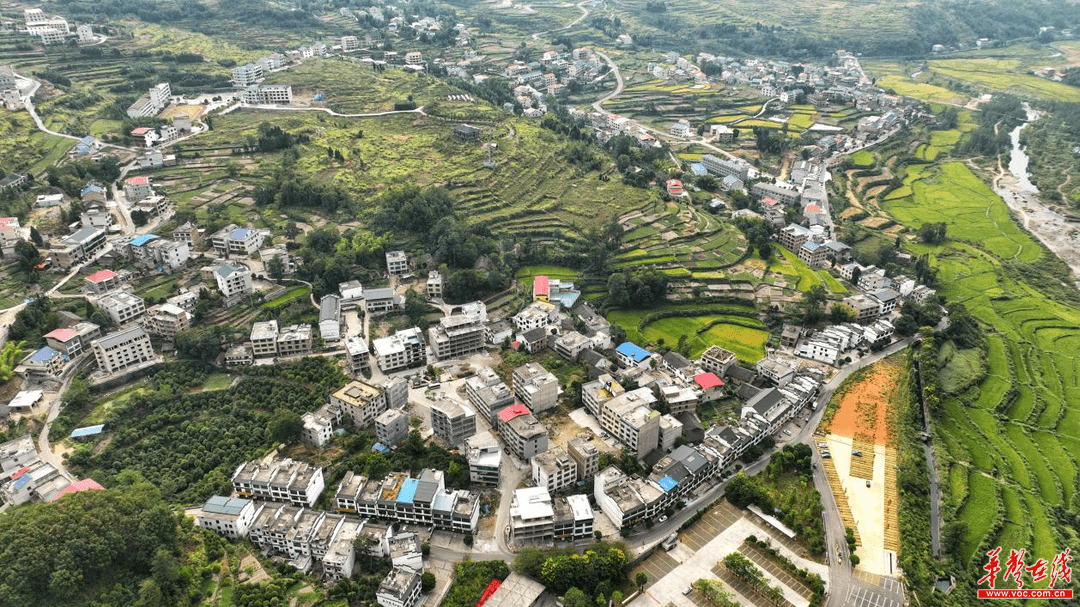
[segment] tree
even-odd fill
[[[274,256],[264,264],[268,275],[276,280],[280,280],[285,275],[285,266],[280,256]]]
[[[562,596],[562,604],[566,607],[593,607],[592,601],[587,597],[583,591],[576,587],[572,587]]]
[[[38,277],[39,271],[37,267],[42,262],[42,258],[37,248],[29,242],[19,240],[15,245],[14,250],[16,257],[18,270],[25,275],[27,282],[36,282]]]
[[[856,266],[852,271],[851,279],[850,280],[851,284],[857,286],[862,274],[862,269],[860,266]]]
[[[137,209],[130,212],[131,219],[135,226],[140,227],[145,226],[148,222],[149,218],[149,214],[145,211]]]
[[[267,425],[267,429],[272,440],[279,443],[292,443],[297,441],[301,434],[303,427],[301,416],[297,413],[282,409],[279,409],[273,416]]]
[[[32,225],[30,229],[30,233],[31,241],[37,246],[43,246],[44,244],[43,238],[37,228]]]
[[[621,605],[624,596],[622,592],[618,590],[614,590],[611,594],[610,598],[613,603],[617,606]]]
[[[646,573],[642,572],[638,572],[635,577],[635,584],[643,591],[644,587],[648,582],[649,579]]]
[[[434,574],[430,571],[426,571],[422,574],[421,581],[421,590],[425,593],[429,592],[435,588],[436,584],[436,578]]]
[[[947,234],[947,225],[943,222],[924,223],[918,230],[918,236],[923,243],[930,244],[939,244],[945,241]]]
[[[829,317],[830,321],[836,324],[846,323],[855,321],[855,311],[839,302],[834,302],[829,309]]]
[[[209,363],[215,360],[222,350],[218,327],[206,327],[202,328],[194,328],[176,333],[175,343],[178,354],[183,357]]]

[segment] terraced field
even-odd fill
[[[733,352],[743,363],[752,364],[765,357],[764,346],[769,338],[769,332],[758,318],[756,310],[749,301],[746,305],[693,303],[673,304],[646,310],[615,310],[608,312],[607,319],[623,327],[627,334],[627,339],[640,345],[653,344],[674,347],[684,334],[692,357],[696,357],[711,345],[718,345]],[[650,315],[669,313],[675,311],[702,312],[691,316],[673,316],[647,321]]]
[[[942,246],[911,245],[916,253],[928,253],[939,272],[941,291],[951,301],[961,302],[987,327],[986,372],[971,387],[944,400],[944,412],[935,423],[935,435],[946,494],[946,521],[953,515],[968,524],[960,550],[963,560],[975,560],[991,545],[1027,547],[1032,558],[1051,558],[1064,547],[1068,534],[1050,514],[1050,506],[1076,507],[1080,444],[1080,308],[1051,298],[1067,297],[1050,282],[1039,282],[1040,267],[1050,254],[1017,226],[1003,202],[964,165],[957,161],[908,168],[905,186],[882,202],[885,209],[904,225],[915,229],[924,222],[945,221],[951,238]],[[936,142],[945,150],[952,136],[944,135]]]

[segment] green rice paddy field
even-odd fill
[[[962,302],[987,328],[986,374],[969,389],[944,400],[945,412],[935,424],[935,439],[944,487],[946,522],[954,517],[968,524],[960,551],[964,560],[977,561],[987,545],[1027,547],[1029,558],[1052,558],[1070,539],[1050,514],[1049,507],[1059,505],[1075,511],[1080,445],[1080,309],[1051,298],[1060,291],[1047,292],[1031,280],[1050,253],[1017,225],[1003,201],[962,162],[947,162],[908,168],[904,186],[883,202],[887,211],[903,224],[914,229],[926,222],[946,222],[950,239],[940,246],[913,245],[916,253],[928,253],[939,273],[940,291],[951,301]],[[933,143],[946,150],[951,137],[943,136]],[[950,385],[963,387],[962,378],[949,376]],[[953,367],[949,374],[964,371]]]
[[[650,310],[612,310],[607,315],[608,321],[621,325],[626,332],[628,340],[641,345],[662,343],[671,347],[675,346],[682,335],[686,335],[691,357],[696,357],[710,346],[717,345],[734,353],[744,363],[752,364],[765,357],[764,346],[769,338],[769,333],[751,305],[725,304],[700,304],[672,304]],[[648,323],[639,329],[642,320],[651,314],[677,310],[702,310],[700,315],[661,318]]]

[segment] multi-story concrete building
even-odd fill
[[[247,499],[224,497],[214,495],[207,500],[196,516],[196,525],[231,539],[246,537],[257,512],[255,502]]]
[[[855,314],[855,322],[865,324],[873,322],[879,318],[881,314],[881,303],[872,297],[864,294],[857,294],[859,295],[850,296],[842,300],[842,304],[849,309]]]
[[[554,542],[554,512],[551,496],[548,490],[542,486],[515,490],[512,498],[510,510],[510,540],[517,545],[523,545],[536,543],[546,545]]]
[[[557,404],[560,391],[558,378],[537,363],[531,362],[514,370],[512,376],[514,392],[521,401],[534,412],[543,412],[554,408]]]
[[[289,503],[298,506],[312,506],[324,488],[323,468],[288,459],[273,460],[268,463],[254,461],[240,464],[231,479],[235,493],[242,497],[251,497],[270,501]]]
[[[264,235],[262,231],[251,228],[242,228],[234,224],[230,224],[212,235],[210,240],[216,254],[222,257],[229,258],[234,256],[249,257],[260,249],[264,241]]]
[[[103,295],[121,287],[121,282],[117,274],[109,270],[100,270],[89,275],[85,278],[84,291],[89,295]]]
[[[389,409],[379,414],[375,419],[375,424],[376,438],[378,442],[388,447],[393,447],[399,444],[407,438],[409,433],[409,417],[407,413],[400,409]]]
[[[144,326],[151,335],[159,336],[171,341],[175,339],[177,333],[191,328],[191,315],[185,310],[173,304],[167,303],[154,306],[147,310]]]
[[[598,470],[599,456],[599,450],[594,446],[590,440],[579,436],[571,440],[567,444],[567,453],[574,462],[577,469],[577,478],[580,480],[586,480],[592,478]]]
[[[442,277],[438,271],[430,271],[425,286],[426,298],[429,300],[442,298],[443,290],[443,281]]]
[[[23,359],[20,365],[20,374],[26,377],[36,375],[46,375],[59,376],[63,371],[65,364],[69,361],[69,356],[48,346],[46,346],[35,351]]]
[[[532,414],[526,406],[519,404],[515,404],[500,411],[498,415],[499,419],[499,431],[504,441],[512,452],[527,461],[537,454],[546,451],[548,447],[548,438],[547,429]]]
[[[340,40],[342,52],[349,52],[354,51],[359,49],[359,39],[355,36],[342,36]]]
[[[341,407],[344,414],[355,428],[363,428],[369,426],[383,412],[389,408],[386,393],[384,389],[360,380],[353,380],[330,395],[330,402]]]
[[[548,326],[556,322],[558,315],[558,307],[548,302],[540,301],[534,301],[512,318],[514,324],[519,332],[526,332],[531,330]]]
[[[474,483],[485,484],[497,486],[499,484],[502,456],[498,442],[490,432],[481,432],[466,439],[466,454],[470,472],[470,480]]]
[[[49,252],[58,266],[66,269],[90,259],[99,250],[106,244],[105,233],[104,229],[93,227],[86,227],[62,239],[60,247]]]
[[[416,327],[398,331],[392,336],[373,340],[372,346],[380,369],[384,372],[425,365],[427,361],[427,348],[421,330]]]
[[[500,411],[514,403],[514,395],[492,368],[488,367],[481,367],[476,375],[467,379],[465,383],[466,393],[470,402],[476,409],[479,414],[483,416],[492,424],[497,423],[497,416]]]
[[[275,84],[270,85],[251,85],[246,87],[242,95],[243,102],[250,105],[266,105],[270,104],[287,105],[291,103],[293,95],[291,85]]]
[[[92,341],[90,345],[99,367],[107,373],[114,373],[138,365],[156,360],[149,337],[140,326],[133,327],[117,331]]]
[[[253,290],[252,273],[245,266],[234,266],[226,264],[218,267],[214,270],[214,278],[223,297],[226,306],[231,306],[241,301]]]
[[[376,592],[376,600],[380,607],[413,607],[418,603],[421,592],[421,573],[405,567],[393,567],[381,583]],[[352,37],[355,41],[355,37],[348,36],[343,39]]]
[[[574,541],[593,538],[595,518],[588,496],[581,494],[576,494],[563,497],[557,497],[553,500],[554,518],[554,536],[557,541]]]
[[[650,364],[652,354],[648,351],[630,342],[624,342],[617,347],[615,357],[618,364],[624,368],[628,369],[636,367],[644,368]]]
[[[707,372],[711,372],[722,378],[726,376],[729,369],[736,364],[736,356],[731,352],[716,346],[710,346],[701,356],[699,363],[702,369]]]
[[[190,250],[202,245],[202,231],[195,225],[190,222],[185,223],[174,229],[172,233],[172,238],[177,241],[182,241],[188,244]]]
[[[768,357],[756,363],[756,369],[759,376],[766,378],[778,387],[782,388],[793,379],[796,370],[794,366],[785,361],[776,358]]]
[[[618,529],[627,529],[648,520],[657,518],[669,504],[668,496],[661,487],[654,482],[634,477],[629,477],[615,467],[610,466],[597,474],[594,480],[594,497],[597,504]]]
[[[800,195],[799,191],[792,187],[785,187],[765,182],[761,182],[754,184],[751,188],[751,193],[764,198],[772,198],[785,205],[792,206],[797,204],[800,199]]]
[[[431,426],[435,435],[455,447],[463,444],[464,440],[476,433],[476,414],[470,406],[460,402],[447,394],[443,398],[433,401],[430,407]]]
[[[660,413],[651,408],[657,400],[650,388],[639,388],[624,393],[605,402],[601,410],[600,423],[603,428],[621,441],[640,459],[659,446],[659,421]]]
[[[536,454],[531,460],[533,482],[536,486],[546,488],[548,492],[555,493],[570,488],[578,480],[576,463],[562,447]]]
[[[589,338],[575,331],[569,331],[557,337],[554,344],[554,350],[563,357],[571,361],[576,361],[579,354],[592,346],[592,340]]]
[[[425,469],[418,479],[410,478],[407,473],[393,473],[384,479],[368,479],[348,471],[339,486],[335,498],[335,506],[339,512],[357,514],[363,517],[378,518],[418,525],[433,525],[437,528],[462,533],[475,533],[479,515],[479,496],[464,490],[445,490],[443,472]]]
[[[582,401],[588,411],[595,417],[600,419],[603,405],[611,399],[624,393],[626,389],[609,374],[602,374],[595,380],[582,385]]]
[[[386,258],[387,270],[389,275],[403,275],[408,273],[408,264],[407,257],[404,251],[388,251],[385,256]]]
[[[749,177],[750,166],[747,162],[735,159],[735,160],[722,159],[710,154],[706,154],[701,156],[701,162],[705,167],[708,172],[722,177],[733,176],[743,182],[747,181]]]
[[[370,375],[371,371],[369,354],[370,354],[367,342],[361,337],[357,335],[347,338],[345,343],[348,367],[351,373],[356,374]]]
[[[438,324],[428,328],[429,340],[436,357],[440,359],[448,359],[460,357],[484,348],[484,324],[478,319],[462,315],[455,315],[441,318]]]
[[[330,441],[333,436],[335,428],[340,427],[343,415],[340,407],[327,403],[319,407],[316,411],[305,413],[302,418],[301,442],[320,448]]]
[[[250,335],[250,341],[254,358],[271,358],[277,356],[277,346],[276,342],[278,333],[278,324],[276,320],[270,320],[268,321],[261,321],[253,323]]]
[[[134,204],[154,194],[149,180],[146,176],[135,176],[125,180],[124,189],[125,196],[129,204]]]
[[[234,67],[231,71],[231,80],[233,85],[238,88],[245,88],[255,84],[263,77],[263,71],[262,67],[254,63],[251,63]]]
[[[277,356],[282,357],[297,356],[307,354],[311,352],[313,341],[313,333],[311,325],[305,324],[298,324],[296,325],[291,325],[281,328],[276,338]]]

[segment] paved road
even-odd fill
[[[615,75],[617,84],[615,90],[602,97],[592,104],[596,111],[606,115],[612,115],[612,113],[605,110],[602,106],[603,103],[619,95],[623,90],[625,85],[624,80],[617,65],[604,53],[596,51],[596,54],[602,58],[608,65],[611,72]]]
[[[78,141],[82,137],[54,131],[46,127],[37,112],[32,99],[40,87],[40,82],[28,77],[20,75],[16,73],[15,76],[33,83],[32,87],[26,95],[25,106],[39,130],[54,136],[61,137]],[[102,142],[102,147],[110,147],[131,152],[137,151],[132,148]]]
[[[588,16],[590,12],[583,6],[592,0],[584,0],[576,5],[583,13],[577,18],[571,21],[564,26],[553,30],[548,30],[532,34],[532,39],[536,40],[541,36],[556,31],[562,31],[567,30],[578,24]]]

